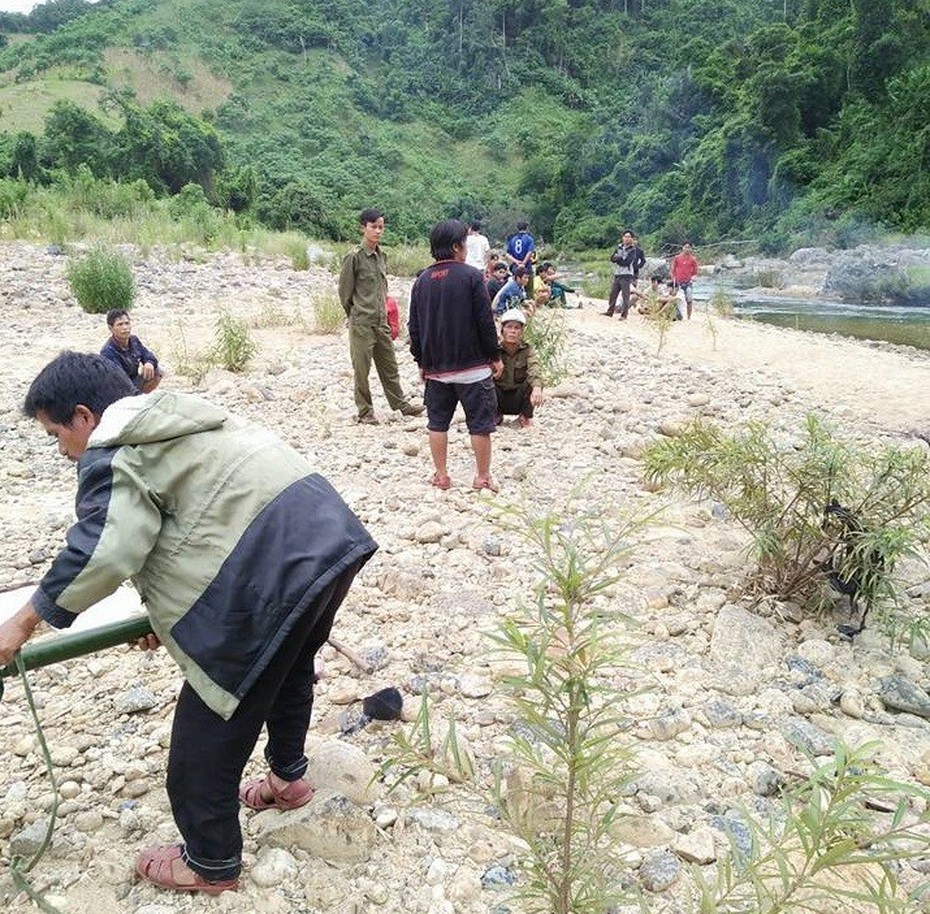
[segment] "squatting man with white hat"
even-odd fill
[[[497,397],[497,424],[502,423],[504,415],[517,415],[519,424],[523,428],[530,427],[535,409],[543,403],[543,382],[538,359],[533,346],[522,338],[527,316],[519,309],[513,308],[504,312],[500,317],[501,327],[500,358],[503,365],[503,372],[494,380]]]

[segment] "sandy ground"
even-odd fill
[[[824,404],[841,408],[869,425],[893,434],[930,429],[930,354],[905,348],[881,347],[846,338],[789,330],[747,321],[714,319],[698,309],[691,321],[670,326],[662,351],[665,356],[673,356],[695,366],[703,365],[743,372],[762,372],[769,377],[776,376],[810,397],[812,409]],[[615,333],[628,333],[658,347],[658,335],[654,327],[636,315],[627,321],[609,320],[592,307],[571,316],[587,327],[607,326]]]

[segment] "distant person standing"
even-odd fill
[[[693,302],[693,292],[692,283],[699,270],[699,264],[693,254],[691,242],[685,242],[680,253],[672,260],[671,275],[674,286],[684,294],[688,319],[692,318]]]
[[[511,272],[515,274],[516,270],[521,267],[527,271],[528,280],[527,285],[527,294],[533,296],[533,277],[534,273],[533,264],[535,257],[535,240],[528,230],[528,223],[522,220],[516,224],[516,230],[507,240],[505,248],[505,256],[509,264]]]
[[[610,317],[614,316],[618,297],[622,297],[620,315],[621,319],[626,319],[629,311],[631,295],[631,288],[634,276],[634,265],[637,259],[637,249],[632,231],[625,230],[617,247],[610,259],[614,266],[614,276],[608,300],[608,307],[604,315]]]
[[[504,370],[499,358],[497,336],[485,285],[478,273],[465,264],[467,228],[459,220],[446,220],[436,224],[430,234],[430,246],[435,262],[418,276],[411,291],[409,321],[410,350],[424,377],[430,448],[435,470],[431,484],[443,490],[452,485],[447,468],[448,430],[458,403],[463,407],[476,465],[473,488],[497,491],[499,487],[491,474],[491,434],[496,428],[497,403],[494,380]]]
[[[350,355],[354,373],[354,397],[360,424],[379,424],[373,408],[369,380],[370,368],[373,360],[390,408],[408,416],[418,416],[424,411],[424,407],[411,404],[403,393],[386,310],[387,282],[386,258],[379,244],[385,228],[384,214],[375,208],[367,208],[360,213],[359,221],[363,242],[344,258],[339,279],[339,299],[349,319]]]
[[[100,355],[123,370],[140,393],[150,393],[157,388],[162,377],[157,358],[141,341],[138,336],[132,335],[130,318],[126,310],[117,308],[109,311],[106,319],[111,336],[101,349]]]
[[[465,263],[479,270],[484,278],[487,278],[490,254],[490,243],[487,237],[481,233],[481,226],[479,222],[475,221],[469,225],[466,241],[467,247]]]

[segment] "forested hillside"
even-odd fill
[[[97,177],[144,182],[158,195],[198,183],[212,202],[274,227],[298,227],[314,234],[351,237],[353,212],[374,201],[386,209],[397,236],[419,237],[441,215],[482,216],[497,236],[519,215],[528,216],[537,234],[575,247],[609,244],[621,224],[634,226],[654,244],[756,237],[765,249],[813,241],[847,244],[870,232],[930,230],[930,0],[399,0],[107,0],[92,6],[77,0],[52,0],[27,17],[0,13],[0,172],[14,179],[51,183],[88,167]]]

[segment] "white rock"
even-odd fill
[[[297,861],[290,852],[282,848],[274,847],[265,847],[259,850],[256,863],[248,870],[249,878],[257,885],[264,888],[272,887],[297,876],[299,869]]]
[[[328,740],[313,748],[309,757],[307,777],[317,790],[338,792],[357,804],[365,805],[374,801],[380,793],[380,785],[375,781],[376,771],[375,767],[360,748],[342,741]]]

